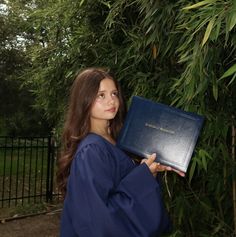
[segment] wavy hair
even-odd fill
[[[73,83],[71,88],[69,102],[65,120],[64,127],[62,135],[62,143],[61,152],[57,163],[58,167],[57,174],[57,178],[58,186],[64,198],[66,191],[67,180],[70,172],[70,167],[75,153],[79,143],[90,131],[90,113],[92,105],[96,98],[97,93],[99,89],[101,81],[106,78],[113,80],[117,88],[119,101],[120,106],[116,115],[110,122],[110,130],[112,138],[116,139],[119,132],[123,124],[124,118],[126,111],[126,106],[123,97],[121,89],[119,84],[109,72],[103,69],[99,68],[88,68],[79,73],[76,77]]]

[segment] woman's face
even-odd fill
[[[93,123],[100,122],[103,120],[107,122],[115,117],[119,108],[119,102],[118,91],[115,84],[113,80],[108,78],[104,78],[100,83],[100,86],[95,100],[92,106],[91,111],[91,122]]]

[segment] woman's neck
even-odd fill
[[[110,132],[109,123],[105,124],[107,125],[101,126],[91,126],[90,132],[97,134],[101,136],[105,139],[109,141],[110,143],[115,144],[115,142],[113,138],[111,137]]]
[[[98,134],[102,136],[105,135],[103,136],[109,135],[109,121],[96,121],[96,122],[93,120],[91,120],[91,127],[90,131]]]
[[[101,136],[110,136],[109,131],[105,129],[101,129],[97,128],[95,129],[91,129],[90,132],[95,133]]]

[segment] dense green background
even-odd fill
[[[209,236],[233,236],[234,228],[235,173],[235,162],[233,133],[235,125],[236,79],[236,0],[207,0],[203,1],[185,0],[112,0],[59,0],[55,1],[45,0],[24,1],[20,0],[8,0],[0,9],[0,65],[1,69],[0,74],[0,133],[17,135],[44,134],[55,128],[59,135],[69,88],[75,74],[79,69],[90,66],[102,66],[111,68],[123,86],[127,100],[133,95],[138,95],[204,115],[205,119],[204,127],[186,177],[181,179],[174,174],[168,174],[164,187],[166,204],[173,220],[174,230],[170,236],[204,237]],[[168,186],[171,196],[166,192]]]

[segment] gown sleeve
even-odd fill
[[[134,168],[116,184],[115,180],[118,175],[116,174],[117,170],[114,161],[104,149],[95,144],[90,144],[79,151],[75,157],[72,164],[67,189],[67,195],[64,205],[70,215],[71,222],[75,233],[80,237],[156,237],[164,231],[169,228],[169,220],[163,205],[159,184],[155,180],[146,164],[142,164]]]

